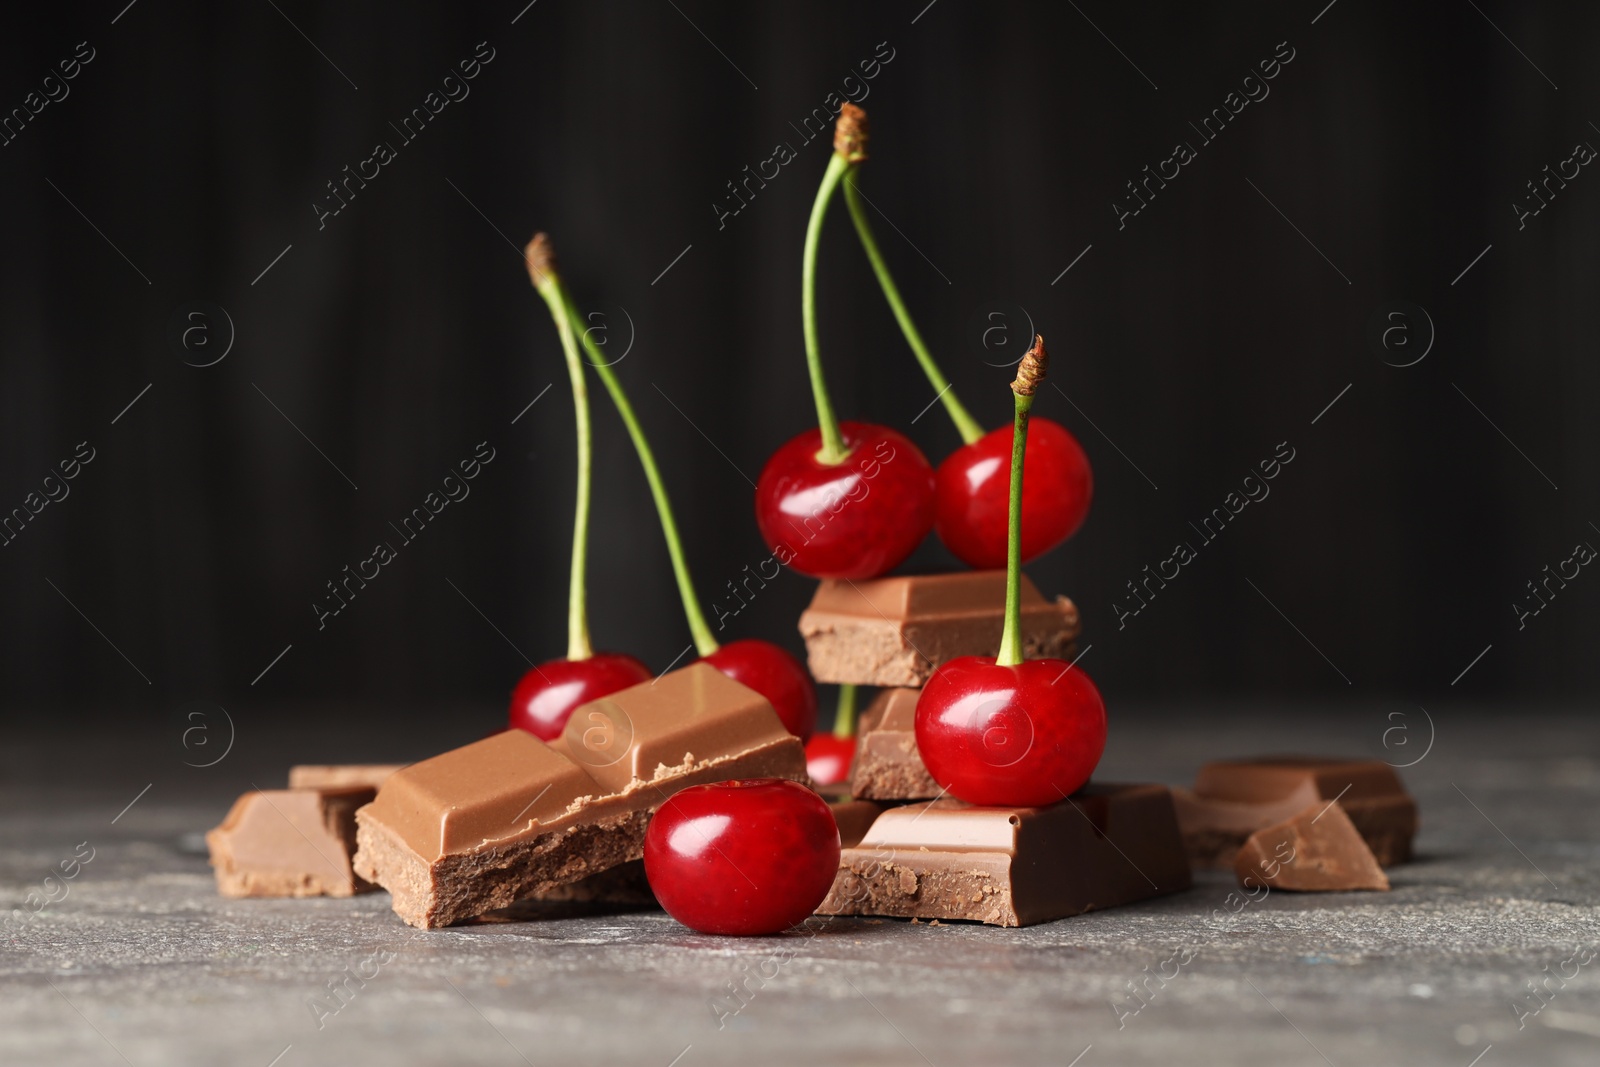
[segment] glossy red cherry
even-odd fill
[[[612,653],[598,653],[581,660],[559,659],[544,663],[526,672],[513,691],[508,726],[525,730],[548,742],[560,735],[573,710],[580,705],[649,680],[654,676],[648,667],[632,656]]]
[[[967,657],[953,659],[936,670],[919,697],[915,717],[916,745],[932,777],[953,796],[977,805],[1042,806],[1059,802],[1087,783],[1103,752],[1107,731],[1105,707],[1097,688],[1082,670],[1058,659],[1035,659],[1008,667],[998,666],[994,657]]]
[[[816,793],[794,782],[777,779],[749,779],[690,787],[671,796],[651,818],[644,844],[644,863],[650,887],[665,910],[683,925],[711,934],[757,935],[781,932],[810,916],[828,893],[839,867],[840,836],[830,808]]]
[[[830,733],[814,735],[805,747],[808,774],[817,785],[837,785],[848,782],[856,748],[856,737],[842,738]]]
[[[1009,487],[1014,428],[1008,425],[993,431],[948,456],[937,469],[937,514],[935,527],[943,543],[959,558],[976,569],[994,569],[1006,567]],[[1034,416],[1027,436],[1022,511],[1021,561],[1026,562],[1056,546],[1078,530],[1089,511],[1094,486],[1087,456],[1073,435],[1058,423]]]
[[[846,421],[839,426],[849,457],[837,465],[823,464],[815,455],[821,447],[821,431],[810,429],[787,442],[769,459],[758,480],[755,504],[758,527],[775,558],[799,572],[816,577],[859,580],[882,575],[905,560],[929,532],[934,518],[934,475],[924,455],[907,437],[885,426]]]
[[[724,645],[702,659],[722,673],[766,697],[773,705],[787,730],[803,741],[811,737],[817,719],[817,696],[814,683],[806,669],[795,656],[776,644],[758,639],[742,639]]]

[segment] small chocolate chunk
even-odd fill
[[[839,876],[817,913],[831,915],[868,915],[974,921],[1004,926],[1024,926],[1179,891],[1192,884],[1167,788],[1157,785],[1092,784],[1066,801],[1043,808],[975,807],[949,798],[891,808],[881,814],[858,846],[842,850]]]
[[[915,711],[921,689],[889,688],[880,691],[861,717],[857,747],[850,786],[852,795],[859,798],[902,801],[937,798],[944,792],[928,772],[917,749],[915,734]]]
[[[1389,890],[1390,883],[1367,844],[1337,800],[1312,804],[1285,821],[1256,831],[1245,842],[1235,858],[1234,869],[1242,885],[1249,889],[1262,884],[1281,890],[1312,891]]]
[[[375,792],[369,785],[325,788],[252,791],[239,797],[221,824],[207,833],[206,839],[220,894],[231,897],[266,897],[349,896],[374,887],[355,874],[351,860],[356,838],[355,811],[372,800]]]
[[[1193,790],[1173,790],[1178,817],[1191,862],[1200,867],[1231,867],[1239,847],[1252,832],[1288,819],[1307,806],[1337,798],[1380,864],[1386,867],[1409,860],[1418,821],[1417,807],[1392,767],[1382,761],[1329,759],[1303,756],[1282,756],[1211,762],[1201,768]]]
[[[930,575],[886,577],[867,581],[824,580],[798,624],[807,645],[810,672],[820,682],[895,687],[920,687],[943,662],[964,655],[996,655],[1004,624],[1005,570],[989,570]],[[1080,625],[1077,608],[1065,596],[1048,603],[1025,574],[1021,583],[1021,617],[1024,649],[1027,657],[1071,657]]]

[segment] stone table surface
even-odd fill
[[[281,784],[289,762],[412,759],[476,735],[461,730],[486,712],[439,711],[433,729],[408,730],[409,753],[367,737],[384,713],[235,711],[206,738],[171,723],[145,728],[34,715],[7,729],[0,764],[0,992],[0,1065],[71,1065],[624,1064],[645,1067],[783,1063],[1004,1064],[1436,1064],[1448,1067],[1600,1063],[1600,733],[1589,710],[1506,706],[1488,709],[1371,705],[1144,708],[1118,712],[1100,779],[1187,782],[1204,759],[1290,750],[1418,763],[1402,772],[1422,808],[1417,862],[1393,870],[1389,894],[1271,895],[1243,905],[1224,875],[1205,875],[1185,894],[1020,930],[882,920],[819,920],[787,936],[740,940],[697,935],[660,913],[570,915],[422,932],[399,923],[381,892],[344,900],[228,900],[218,897],[194,835],[217,823],[235,794]],[[34,913],[23,902],[60,863],[93,853],[58,899]],[[319,1016],[307,1003],[352,971],[371,972],[336,1013]]]

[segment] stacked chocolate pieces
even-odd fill
[[[1028,925],[1182,890],[1191,884],[1170,794],[1162,785],[1092,785],[1060,803],[1043,808],[976,807],[949,797],[928,772],[916,748],[914,717],[920,688],[940,665],[962,655],[996,655],[1004,623],[1005,573],[1000,570],[844,582],[824,581],[799,623],[817,681],[882,687],[861,719],[850,791],[855,798],[887,804],[858,843],[842,849],[840,871],[818,914],[867,915],[974,921],[1004,926]],[[1023,576],[1021,618],[1026,655],[1072,659],[1079,630],[1078,610],[1064,596],[1052,604]]]

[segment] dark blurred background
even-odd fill
[[[602,316],[623,379],[658,450],[706,606],[767,553],[753,523],[751,482],[776,446],[813,423],[797,305],[804,222],[830,148],[802,137],[805,117],[851,96],[870,111],[874,142],[861,182],[901,289],[964,401],[989,426],[1009,418],[1009,363],[1031,322],[1051,340],[1055,383],[1035,408],[1076,433],[1094,464],[1097,499],[1081,534],[1028,569],[1039,586],[1082,605],[1088,668],[1114,709],[1120,700],[1570,698],[1594,691],[1597,577],[1550,583],[1542,611],[1527,587],[1600,535],[1595,499],[1600,189],[1573,147],[1600,143],[1594,67],[1600,12],[1587,4],[1378,4],[1365,0],[1199,5],[716,2],[421,4],[114,0],[35,11],[0,35],[0,110],[13,115],[0,156],[6,237],[0,247],[0,513],[11,514],[86,442],[94,458],[0,549],[0,615],[7,714],[72,706],[145,717],[201,700],[242,707],[497,708],[528,662],[562,655],[573,474],[572,416],[557,338],[518,253],[536,228],[552,232],[580,304]],[[642,475],[607,398],[592,382],[598,444],[590,610],[596,643],[665,668],[690,642]],[[827,373],[840,414],[896,424],[938,463],[957,438],[910,357],[838,204],[824,234],[819,298]],[[312,604],[464,459],[486,440],[497,458],[342,612],[320,629]],[[720,634],[799,642],[794,626],[813,582],[781,575]],[[1192,530],[1285,441],[1294,462],[1209,545]],[[1127,587],[1183,540],[1199,555],[1135,617]],[[313,207],[381,141],[396,155],[332,217]],[[1157,168],[1185,140],[1196,155],[1136,216],[1126,183]],[[783,143],[798,155],[735,215],[729,190]],[[1246,89],[1259,94],[1209,143],[1194,127]],[[409,144],[395,126],[446,89],[456,95]],[[910,566],[954,565],[932,540]],[[1243,81],[1286,54],[1270,82]],[[443,82],[476,55],[476,78]]]

